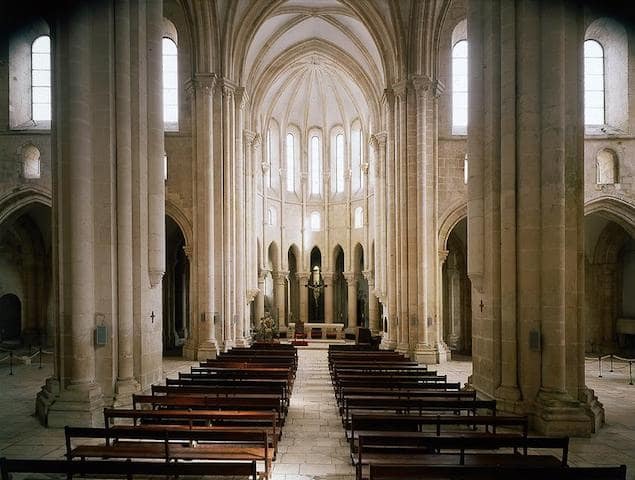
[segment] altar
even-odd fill
[[[326,339],[330,338],[335,339],[344,339],[344,323],[304,323],[304,331],[308,339],[314,338]],[[295,328],[295,322],[289,322],[287,333],[287,338],[294,338]],[[319,337],[315,336],[319,329]]]

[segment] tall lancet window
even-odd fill
[[[363,174],[361,166],[362,160],[362,142],[361,125],[358,120],[353,123],[351,134],[351,161],[352,183],[352,189],[355,193],[363,187]]]
[[[295,138],[292,133],[288,133],[286,139],[286,177],[287,191],[291,192],[295,191]]]
[[[605,86],[604,63],[604,49],[600,43],[594,40],[586,40],[584,43],[584,119],[586,125],[601,125],[605,124]]]
[[[322,164],[320,138],[316,135],[312,135],[310,143],[310,178],[311,186],[310,193],[316,195],[321,195],[322,175]]]
[[[177,130],[179,118],[178,111],[178,54],[176,42],[165,36],[162,43],[162,52],[163,104],[164,128],[168,130]]]
[[[51,45],[49,36],[44,35],[35,39],[32,44],[31,52],[32,68],[31,72],[32,76],[32,118],[35,122],[40,121],[51,121],[52,114],[51,109]]]
[[[344,174],[345,163],[344,156],[344,135],[340,133],[336,136],[335,147],[335,192],[340,193],[344,192],[345,181]]]
[[[265,173],[265,183],[268,188],[271,188],[272,184],[271,182],[272,162],[273,158],[272,151],[272,139],[271,128],[267,132],[266,140],[267,150],[267,158],[269,166]]]
[[[457,41],[452,50],[452,129],[454,134],[466,134],[468,122],[468,42],[464,40]]]

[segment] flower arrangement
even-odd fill
[[[278,338],[278,327],[276,321],[268,315],[266,315],[260,319],[259,324],[255,328],[253,332],[253,337],[255,341],[264,342],[272,342],[274,338]]]

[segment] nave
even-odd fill
[[[273,466],[273,480],[306,480],[319,478],[325,480],[353,480],[355,469],[351,466],[348,446],[337,410],[328,370],[326,350],[299,349],[297,375],[282,439],[278,446],[279,455]],[[19,365],[14,367],[14,375],[10,377],[7,365],[0,366],[0,385],[5,393],[0,401],[0,457],[61,459],[64,453],[64,432],[60,429],[47,429],[39,425],[33,414],[33,394],[40,388],[42,380],[51,373],[52,365],[46,362],[40,371],[35,363],[29,366]],[[628,386],[628,371],[617,367],[613,373],[604,370],[602,378],[598,378],[597,362],[586,362],[586,382],[597,394],[609,412],[606,427],[591,439],[575,438],[570,439],[569,465],[574,466],[627,465],[629,479],[635,478],[635,422],[633,418],[631,397],[633,386]],[[441,374],[447,374],[448,381],[464,383],[471,373],[471,362],[454,360],[434,367]],[[196,363],[177,359],[164,359],[163,368],[164,376],[176,377],[178,371],[187,371]]]

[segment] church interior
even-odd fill
[[[327,345],[359,343],[360,331],[368,331],[379,347],[457,379],[483,400],[495,400],[497,411],[526,416],[533,433],[582,437],[578,464],[618,422],[620,455],[605,455],[608,464],[628,464],[628,476],[635,472],[635,390],[627,372],[635,361],[635,25],[622,3],[555,0],[103,0],[55,2],[28,0],[0,6],[0,377],[24,368],[18,360],[38,351],[47,368],[7,380],[0,402],[8,407],[18,393],[28,405],[29,429],[103,425],[103,408],[130,405],[132,397],[163,381],[168,371],[250,347],[260,339],[263,319],[270,319],[280,344],[300,342],[296,389],[326,377]],[[274,465],[273,474],[289,480],[302,479],[304,458],[295,471]],[[331,459],[327,479],[354,478]],[[12,452],[9,437],[0,433],[0,458]],[[618,385],[606,379],[609,360],[611,370],[626,372]],[[314,400],[309,393],[295,392],[293,401]]]

